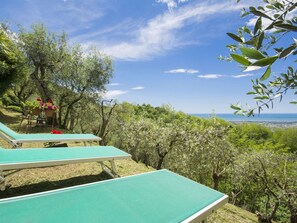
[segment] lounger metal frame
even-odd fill
[[[10,137],[0,130],[0,137],[12,145],[12,148],[18,148],[22,147],[22,144],[25,143],[44,142],[64,142],[75,141],[79,141],[83,142],[86,147],[86,142],[90,142],[94,141],[98,142],[98,145],[101,138],[96,136],[94,137],[96,138],[80,138],[70,139],[66,138],[62,139],[33,139],[29,140],[25,139],[21,139],[17,140]]]
[[[56,160],[46,161],[32,162],[20,163],[0,164],[0,190],[4,192],[6,185],[6,180],[3,171],[8,170],[27,169],[31,168],[46,167],[71,164],[79,163],[92,162],[97,162],[101,165],[102,170],[112,177],[115,178],[120,177],[117,173],[117,171],[116,166],[114,161],[117,160],[132,158],[130,154],[129,154],[125,156],[120,156],[100,157],[90,158],[74,159]],[[110,167],[108,166],[103,162],[107,161],[110,163]],[[69,149],[69,152],[71,152],[71,149]]]

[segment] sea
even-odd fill
[[[237,123],[250,122],[269,125],[274,126],[297,126],[297,113],[266,113],[256,114],[252,117],[248,117],[236,115],[230,113],[228,114],[190,114],[201,118],[210,118],[214,116],[219,118],[233,123]]]

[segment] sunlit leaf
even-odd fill
[[[264,13],[257,10],[253,7],[250,7],[250,12],[255,15],[258,16],[264,17],[270,20],[273,20],[271,17],[265,14]]]
[[[255,37],[245,42],[245,44],[249,45],[254,46],[256,41],[257,41],[257,37]]]
[[[270,9],[274,9],[276,8],[271,5],[266,5],[266,8]]]
[[[262,6],[258,6],[258,10],[260,10],[264,11],[264,8]]]
[[[275,61],[276,60],[278,59],[278,56],[271,56],[273,57],[269,57],[262,59],[261,59],[253,63],[252,66],[256,66],[265,67],[265,66],[273,64]]]
[[[259,50],[262,46],[262,44],[264,37],[264,32],[261,32],[261,33],[258,38],[257,50],[258,48]]]
[[[254,27],[254,33],[255,35],[258,31],[259,30],[262,28],[262,17],[259,17],[257,20],[257,21]]]
[[[275,27],[273,26],[279,24],[283,24],[283,22],[282,21],[276,21],[272,22],[267,28],[266,26],[266,30],[269,30]]]
[[[271,73],[271,65],[269,65],[265,72],[260,79],[261,81],[265,81],[268,77],[269,79],[269,77]]]
[[[243,71],[245,72],[257,70],[261,69],[263,67],[257,66],[249,66]]]
[[[230,54],[233,59],[237,62],[243,65],[248,66],[252,63],[247,59],[237,54]]]
[[[285,29],[291,31],[297,32],[297,26],[294,26],[289,24],[285,24],[281,23],[282,24],[274,24],[274,26]]]
[[[256,93],[256,92],[248,92],[247,95],[257,94]]]
[[[239,37],[236,35],[232,33],[227,33],[227,35],[236,41],[239,42],[243,43],[243,40]]]
[[[240,50],[244,56],[245,56],[252,59],[259,59],[257,60],[265,58],[264,55],[257,50],[250,48],[246,48],[242,47],[241,49],[240,47]]]
[[[297,45],[293,45],[289,47],[284,50],[280,53],[279,58],[283,58],[289,56],[294,50],[297,46]]]
[[[237,106],[231,104],[230,108],[231,107],[233,109],[238,111],[242,109],[241,108]]]
[[[282,94],[283,93],[279,93],[275,95],[274,94],[274,98],[277,98],[281,96]]]
[[[270,98],[267,96],[258,96],[253,98],[256,100],[265,100]]]

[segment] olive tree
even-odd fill
[[[230,142],[228,142],[226,133],[229,129],[219,124],[214,124],[202,131],[196,131],[192,133],[194,137],[196,137],[195,143],[192,147],[190,165],[193,170],[197,175],[197,180],[203,183],[208,184],[212,184],[213,188],[217,190],[219,189],[220,182],[226,177],[230,167],[232,166],[236,154],[236,150]]]
[[[64,33],[58,35],[55,33],[48,32],[42,23],[41,25],[33,25],[30,31],[23,28],[21,28],[18,35],[19,41],[18,41],[20,49],[24,52],[28,65],[31,69],[30,76],[41,97],[44,101],[48,99],[53,98],[52,96],[54,91],[52,86],[53,82],[52,79],[54,74],[58,73],[66,58],[67,45],[66,34]]]
[[[230,33],[226,33],[237,43],[226,46],[231,50],[230,56],[235,61],[246,71],[264,69],[261,78],[252,80],[253,90],[247,93],[249,95],[254,95],[256,106],[249,108],[244,108],[239,104],[230,106],[235,110],[235,113],[247,115],[253,115],[256,109],[259,113],[265,108],[272,108],[274,100],[278,99],[281,101],[283,97],[289,90],[296,94],[297,80],[297,71],[294,65],[296,62],[296,55],[297,39],[293,38],[297,30],[297,25],[296,8],[297,4],[295,0],[262,0],[264,3],[257,7],[252,6],[247,9],[243,9],[242,17],[252,15],[255,22],[252,27],[246,26],[240,27],[236,34]],[[273,66],[277,61],[289,61],[287,67],[283,72],[272,77]],[[296,99],[290,103],[297,104]],[[288,45],[288,38],[290,38],[290,42]]]
[[[296,155],[274,153],[270,151],[262,151],[245,153],[237,157],[232,174],[233,195],[232,200],[237,204],[246,206],[250,210],[255,211],[260,222],[265,222],[270,223],[278,217],[278,220],[283,220],[288,221],[288,219],[280,219],[280,212],[279,210],[282,205],[287,210],[290,216],[289,218],[291,223],[295,223],[296,221],[297,200],[296,161]]]
[[[112,99],[110,100],[102,100],[96,110],[97,115],[99,116],[97,121],[95,121],[95,125],[93,128],[93,133],[101,138],[100,143],[100,145],[107,145],[108,141],[108,136],[113,128],[109,127],[112,125],[113,120],[115,117],[115,112],[118,104]]]
[[[94,103],[99,103],[102,93],[105,89],[105,85],[108,83],[113,71],[111,58],[101,53],[95,48],[88,52],[83,52],[82,48],[78,45],[77,45],[69,49],[69,51],[65,58],[65,62],[59,72],[54,73],[52,76],[52,80],[56,89],[59,89],[53,93],[58,101],[60,109],[59,112],[59,118],[58,122],[61,127],[68,128],[71,115],[75,113],[74,111],[79,106],[78,104],[83,98],[91,100]]]
[[[22,70],[23,68],[24,58],[22,54],[17,47],[14,42],[10,37],[8,30],[5,29],[5,27],[1,27],[0,30],[0,96],[4,94],[7,89],[9,89],[19,76],[21,76]]]
[[[109,57],[101,53],[95,48],[87,52],[83,50],[80,45],[69,45],[65,33],[58,34],[47,31],[43,25],[33,25],[30,30],[20,29],[18,37],[19,39],[19,46],[26,56],[30,73],[30,78],[38,92],[40,97],[45,101],[52,98],[60,106],[57,122],[60,127],[73,130],[75,125],[75,121],[80,114],[80,109],[83,105],[78,103],[83,99],[89,100],[96,104],[100,101],[101,97],[106,85],[112,75],[112,62]]]

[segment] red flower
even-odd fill
[[[42,99],[40,98],[35,99],[38,101],[42,101]]]
[[[54,129],[50,132],[53,134],[64,134],[62,132]]]

